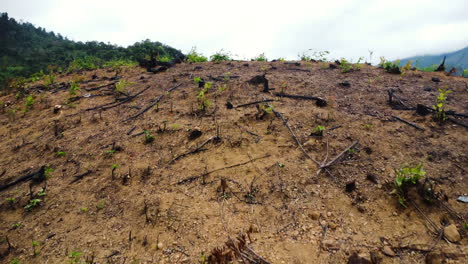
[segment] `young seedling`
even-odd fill
[[[105,208],[106,204],[105,205],[105,201],[101,200],[103,201],[99,201],[96,206],[97,211],[98,210],[101,210]]]
[[[41,202],[43,200],[39,199],[31,199],[27,205],[23,207],[26,211],[30,211],[34,208],[38,206]]]
[[[45,168],[44,175],[46,179],[50,179],[52,177],[51,174],[54,170],[50,165],[47,165]]]
[[[47,194],[44,189],[41,189],[37,194],[38,198],[39,197],[47,196],[45,195]]]
[[[66,156],[66,152],[60,151],[59,151],[55,154],[59,157],[63,157]]]
[[[25,107],[24,112],[25,112],[29,111],[32,107],[34,103],[34,99],[33,95],[30,95],[25,98]]]
[[[208,92],[212,85],[212,82],[207,82],[202,90],[198,93],[197,97],[199,108],[200,110],[204,112],[211,104],[211,101],[208,100],[206,96],[207,91]]]
[[[445,106],[447,98],[447,94],[451,93],[453,91],[447,90],[447,87],[446,87],[442,89],[438,89],[439,94],[437,98],[436,99],[436,103],[433,107],[435,111],[435,119],[442,123],[443,122],[447,119],[447,117],[445,111]]]
[[[71,98],[72,97],[76,96],[78,91],[80,91],[80,87],[78,83],[74,81],[70,82],[69,94]]]
[[[319,126],[316,126],[314,130],[311,134],[312,136],[316,136],[321,137],[323,136],[323,132],[325,131],[325,126],[317,125]]]
[[[72,264],[74,263],[78,264],[81,263],[80,259],[82,255],[82,253],[77,251],[73,251],[69,254],[68,258],[69,256],[70,262],[68,262]]]
[[[38,241],[34,241],[33,239],[32,243],[33,255],[36,256],[39,254],[38,245],[39,247],[39,243]]]
[[[14,258],[11,262],[10,260],[10,264],[20,264],[20,262],[18,258]]]
[[[394,191],[397,195],[398,201],[403,207],[407,207],[405,203],[407,199],[408,188],[417,184],[419,180],[426,174],[422,167],[424,165],[420,164],[414,167],[406,166],[394,171],[396,175],[395,182],[395,189]]]
[[[111,169],[111,175],[113,180],[115,175],[115,170],[120,167],[116,164],[112,164]]]
[[[17,201],[16,198],[10,197],[4,199],[8,202],[8,203],[11,209],[13,209],[16,202]]]
[[[365,124],[364,126],[363,124],[363,128],[367,130],[369,130],[374,126],[371,124]]]
[[[16,222],[18,223],[15,223],[11,225],[12,229],[17,229],[21,227],[22,223],[20,222]]]
[[[155,139],[156,138],[152,135],[151,135],[150,131],[146,130],[144,130],[145,138],[145,144],[149,144],[153,142]]]
[[[90,210],[86,207],[82,207],[81,209],[80,207],[80,212],[83,213],[83,214],[88,212]]]

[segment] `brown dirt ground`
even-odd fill
[[[71,251],[82,252],[81,260],[94,255],[96,263],[197,263],[215,248],[222,247],[229,238],[249,231],[249,247],[271,263],[345,263],[354,252],[369,260],[381,258],[382,263],[433,263],[437,256],[447,263],[467,263],[467,233],[462,226],[467,216],[466,204],[455,201],[459,195],[467,195],[467,129],[449,122],[440,125],[429,116],[419,116],[413,111],[393,110],[387,102],[387,89],[393,89],[413,107],[418,103],[433,105],[439,88],[447,86],[453,92],[448,95],[447,109],[466,114],[468,98],[467,80],[460,77],[448,77],[440,73],[409,72],[402,76],[389,74],[378,68],[366,65],[359,71],[344,73],[323,63],[304,63],[300,66],[275,62],[249,62],[249,67],[243,66],[244,62],[223,63],[179,64],[164,73],[153,74],[136,67],[122,72],[123,79],[135,83],[125,89],[132,95],[150,85],[152,87],[131,101],[105,111],[85,111],[85,109],[114,101],[112,86],[89,92],[83,90],[111,82],[102,78],[115,75],[110,69],[78,73],[87,81],[96,73],[98,81],[82,83],[80,94],[102,95],[81,98],[70,106],[64,105],[70,95],[66,89],[55,92],[30,89],[36,100],[31,111],[13,113],[9,110],[24,108],[24,101],[15,99],[15,93],[3,95],[0,100],[8,104],[0,114],[0,183],[5,183],[47,164],[54,168],[40,206],[28,212],[23,208],[29,201],[29,183],[25,182],[0,192],[0,262],[8,263],[16,257],[23,263],[68,263]],[[427,204],[414,192],[410,194],[413,202],[440,228],[449,223],[455,223],[463,240],[454,244],[433,234],[428,222],[410,203],[405,210],[391,193],[396,169],[404,165],[423,163],[427,176],[436,180],[438,192],[447,196],[441,203]],[[273,108],[284,115],[306,150],[315,159],[321,161],[326,157],[328,141],[328,161],[358,139],[359,145],[346,159],[317,175],[317,164],[305,157],[281,120],[270,113],[258,120],[256,106],[231,109],[225,108],[226,100],[236,105],[262,99],[262,95],[274,99]],[[224,81],[216,81],[206,97],[212,102],[205,114],[199,112],[196,97],[199,91],[192,77],[221,76],[228,72],[241,78],[231,78],[225,91],[217,90]],[[313,101],[288,99],[261,92],[263,87],[247,84],[248,79],[264,72],[277,93],[283,85],[288,94],[321,96],[329,102],[327,107],[317,107]],[[162,99],[158,105],[134,120],[122,122],[148,105],[155,98],[177,84],[182,86]],[[207,143],[202,150],[169,163],[174,157],[195,148],[215,134],[218,126],[220,141]],[[321,138],[310,136],[317,124],[328,128],[328,136]],[[239,163],[246,164],[217,171],[177,185],[180,180]],[[393,114],[426,128],[421,131],[393,119]],[[146,129],[156,138],[152,144],[144,144],[145,135],[133,136]],[[201,137],[189,141],[188,134],[197,127],[203,132]],[[345,184],[352,180],[356,181],[356,190],[346,193]],[[391,247],[397,256],[390,257],[381,253],[384,246]],[[89,170],[94,172],[73,183],[74,177]],[[32,240],[39,242],[37,257],[33,255]],[[74,75],[58,76],[58,82],[68,82]],[[109,155],[113,142],[123,149]],[[111,164],[117,164],[115,179],[111,178]],[[350,88],[337,85],[345,79],[351,83]],[[377,176],[378,184],[367,180],[369,174]],[[53,106],[63,105],[61,112],[54,115]],[[452,208],[462,219],[456,217],[442,205]],[[223,178],[227,184],[223,195],[221,184]],[[16,198],[12,207],[5,198]],[[432,76],[440,78],[440,83],[431,81]],[[13,247],[9,252],[6,237]],[[58,151],[66,152],[65,156],[57,156]],[[165,122],[166,131],[158,131]],[[42,185],[34,185],[36,194]],[[11,227],[15,223],[22,223],[18,228]],[[126,133],[136,125],[130,136]],[[145,203],[149,220],[145,216]]]

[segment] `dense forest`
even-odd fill
[[[14,19],[9,17],[7,13],[0,13],[0,89],[4,88],[11,80],[22,77],[26,78],[33,74],[41,71],[46,72],[53,70],[58,71],[70,71],[84,69],[89,69],[101,67],[110,62],[134,62],[153,56],[166,61],[183,57],[184,56],[180,51],[159,42],[153,42],[149,40],[145,40],[125,48],[113,44],[94,41],[86,42],[76,42],[68,39],[60,34],[52,32],[27,22],[19,22]]]

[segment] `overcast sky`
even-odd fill
[[[423,54],[453,51],[468,46],[468,0],[439,1],[423,0],[340,0],[285,0],[281,1],[269,0],[235,0],[231,1],[215,0],[78,0],[0,0],[0,11],[9,13],[10,17],[28,22],[66,36],[70,39],[78,41],[87,41],[96,40],[126,46],[145,39],[163,42],[186,53],[195,45],[197,50],[208,56],[221,49],[229,51],[240,59],[249,59],[264,52],[269,59],[281,57],[297,60],[298,54],[308,50],[321,51],[326,50],[331,52],[330,58],[345,58],[355,60],[359,57],[369,58],[369,50],[374,51],[373,62],[378,61],[378,57],[385,56],[388,60]]]

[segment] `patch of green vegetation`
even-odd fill
[[[119,80],[115,86],[115,91],[117,94],[119,93],[123,93],[127,92],[125,90],[126,87],[136,84],[135,83],[124,80]]]
[[[213,62],[217,63],[225,61],[230,61],[232,60],[231,55],[230,53],[223,50],[221,50],[210,56],[210,60]]]
[[[266,61],[264,62],[268,61],[267,56],[266,58],[265,53],[262,53],[252,59],[254,61]]]
[[[358,61],[354,64],[353,64],[345,59],[344,58],[340,59],[340,63],[339,67],[343,73],[360,70],[362,68],[362,64],[361,63],[362,57],[358,59]]]
[[[55,83],[55,79],[56,77],[54,72],[52,70],[49,74],[45,75],[43,79],[44,79],[44,85],[49,86]]]
[[[10,206],[13,206],[16,202],[17,201],[16,198],[10,197],[6,198],[5,197],[5,201],[7,201]]]
[[[196,51],[196,47],[192,47],[192,48],[188,54],[187,53],[186,58],[187,62],[197,63],[200,62],[207,62],[208,60],[209,59]]]
[[[41,189],[37,194],[38,197],[41,197],[46,196],[46,193],[44,189]]]
[[[40,204],[42,200],[40,199],[31,199],[27,205],[25,206],[24,207],[24,208],[26,211],[30,211],[35,208]]]
[[[211,101],[206,97],[206,94],[212,86],[212,82],[207,82],[202,90],[198,93],[197,97],[199,108],[200,110],[204,111],[211,105]]]
[[[25,104],[24,102],[25,107],[24,111],[26,112],[31,109],[34,103],[34,99],[33,95],[28,95],[25,99]]]
[[[80,258],[81,260],[82,253],[78,251],[72,251],[68,256],[70,260],[69,263],[73,264],[73,263],[77,264],[81,263]]]
[[[67,153],[63,151],[59,151],[55,154],[59,157],[63,157],[66,156]]]
[[[76,96],[78,91],[80,91],[80,87],[78,83],[74,81],[73,81],[71,82],[70,83],[69,94],[72,98],[72,96]]]
[[[45,169],[44,174],[46,178],[46,179],[50,179],[52,177],[51,174],[54,170],[50,165],[47,165]]]
[[[20,262],[18,258],[14,258],[11,262],[10,260],[10,264],[20,264]]]
[[[399,66],[400,61],[398,60],[394,62],[388,61],[383,57],[380,57],[380,60],[379,67],[383,68],[386,72],[396,74],[401,74],[401,70]]]
[[[98,210],[101,210],[105,208],[106,204],[104,200],[99,201],[96,205],[96,209]]]
[[[399,169],[395,170],[395,176],[396,174],[395,183],[395,192],[398,198],[398,202],[404,207],[406,208],[406,205],[408,188],[417,184],[417,182],[427,173],[423,170],[423,166],[424,165],[420,164],[414,167],[406,166]]]
[[[195,84],[197,84],[197,85],[203,80],[199,77],[194,77],[193,79]]]
[[[327,56],[331,53],[328,51],[313,51],[311,55],[310,52],[313,49],[309,49],[301,54],[298,54],[298,58],[299,57],[301,61],[312,61],[312,60],[324,62],[327,61]]]
[[[37,241],[32,240],[34,241],[32,241],[33,255],[36,256],[39,254],[39,248],[38,250],[39,244],[39,242]]]
[[[451,93],[452,91],[446,89],[449,87],[445,87],[441,89],[438,89],[439,94],[437,98],[436,99],[436,103],[433,107],[433,108],[435,111],[435,119],[441,122],[445,121],[447,118],[445,111],[445,106],[447,98],[447,94]]]
[[[22,223],[21,222],[18,222],[14,223],[11,225],[12,229],[17,229],[21,227]]]
[[[86,213],[90,210],[86,207],[82,207],[81,209],[80,207],[80,212],[82,213]]]
[[[364,126],[363,124],[363,128],[367,130],[369,130],[374,126],[371,124],[365,124]]]
[[[153,142],[154,142],[155,138],[153,135],[152,136],[149,130],[144,130],[145,140],[145,144],[149,144]]]
[[[462,75],[464,77],[468,77],[468,69],[464,69]]]

